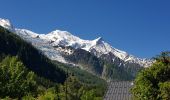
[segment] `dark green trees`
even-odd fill
[[[135,84],[132,90],[133,95],[136,100],[170,100],[170,57],[168,52],[163,52],[162,54],[157,57],[156,56],[156,61],[153,65],[148,68],[145,69],[140,72],[135,80]]]
[[[62,84],[50,83],[50,80],[44,79],[43,79],[35,74],[24,66],[22,62],[15,56],[6,56],[0,63],[0,99],[5,98],[8,100],[9,99],[13,99],[32,100],[66,100],[67,97],[67,100],[102,100],[103,93],[104,95],[103,88],[100,86],[92,86],[81,82],[74,76],[70,75],[64,83],[65,84]],[[52,86],[47,86],[43,84],[51,85]]]
[[[61,100],[66,100],[66,96],[67,98],[67,100],[102,100],[103,93],[100,93],[104,90],[99,87],[96,87],[88,85],[81,83],[75,76],[71,76],[65,81],[64,85],[61,85],[59,91],[60,89],[59,96]]]
[[[35,77],[34,73],[27,70],[21,61],[19,61],[17,57],[13,57],[7,56],[0,64],[0,97],[3,97],[8,96],[14,98],[19,98],[23,96],[28,94],[32,94],[36,92],[37,88],[36,81],[35,82]]]

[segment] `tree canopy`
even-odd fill
[[[14,98],[19,97],[21,97],[25,95],[31,93],[29,94],[35,93],[36,89],[37,89],[37,85],[35,79],[35,74],[32,72],[27,70],[21,61],[19,61],[17,57],[13,57],[7,56],[0,64],[0,97],[2,97],[9,96]]]
[[[136,78],[134,84],[134,88],[133,86],[132,91],[134,98],[134,99],[139,100],[170,100],[170,52],[162,52],[160,56],[159,54],[157,57],[154,58],[156,59],[155,63],[151,66],[145,69],[140,72],[139,73]]]

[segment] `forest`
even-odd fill
[[[99,78],[95,77],[93,79],[92,75],[86,72],[81,73],[81,76],[79,72],[78,74],[79,69],[75,69],[71,71],[68,71],[69,65],[64,65],[58,62],[54,62],[50,60],[34,47],[29,43],[25,41],[13,33],[1,27],[0,28],[0,44],[1,42],[0,49],[0,99],[9,100],[13,99],[24,100],[102,100],[102,97],[104,94],[106,84],[105,81]],[[85,80],[81,77],[92,77],[87,80]]]

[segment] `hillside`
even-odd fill
[[[68,67],[72,65],[69,65],[63,64],[56,61],[52,61],[45,56],[44,57],[43,53],[38,50],[29,43],[22,39],[20,37],[4,28],[0,26],[0,44],[1,42],[0,49],[0,73],[1,71],[0,78],[0,98],[8,97],[13,98],[22,98],[25,100],[32,98],[59,98],[61,99],[66,97],[65,92],[66,92],[65,88],[67,83],[67,89],[71,89],[75,91],[76,92],[74,92],[67,90],[68,94],[69,93],[68,97],[72,100],[74,100],[74,98],[78,98],[81,99],[91,91],[94,95],[90,98],[102,97],[104,93],[106,84],[105,81],[89,73],[78,68],[74,68]],[[75,95],[74,97],[74,93],[78,93],[79,89],[83,89],[84,92],[79,93],[79,96]],[[75,87],[78,83],[79,87]],[[24,96],[27,95],[29,96]]]

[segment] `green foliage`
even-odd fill
[[[37,97],[37,100],[58,100],[59,98],[59,97],[56,92],[54,88],[51,88],[47,90],[42,94]]]
[[[28,71],[25,67],[21,61],[19,61],[17,57],[13,57],[7,56],[0,64],[0,97],[2,97],[9,96],[14,98],[17,97],[21,97],[27,94],[31,93],[35,93],[37,91],[35,91],[37,87],[35,79],[35,76],[33,72],[28,72]]]
[[[22,100],[37,100],[31,95],[27,95],[23,97],[22,96]]]
[[[164,51],[166,52],[161,52],[161,54],[156,56],[156,57],[153,58],[158,62],[163,62],[165,64],[169,64],[170,62],[170,52],[168,51]]]
[[[78,80],[78,79],[72,76],[71,76],[65,81],[64,86],[65,86],[67,90],[68,96],[69,97],[75,100],[79,99],[80,97],[79,89],[83,86],[82,85]]]
[[[105,67],[105,72],[103,76],[107,79],[117,80],[121,81],[119,80],[132,80],[133,78],[133,76],[132,76],[125,71],[124,68],[115,66],[114,65],[109,63],[105,63],[104,69]]]
[[[163,56],[159,56],[158,60],[151,66],[150,67],[145,69],[140,72],[135,80],[135,84],[132,90],[132,92],[134,96],[135,99],[140,100],[168,100],[170,99],[169,95],[170,91],[170,67],[169,56],[161,55]]]
[[[170,80],[169,82],[159,83],[160,91],[161,92],[160,95],[161,96],[163,100],[170,100]]]
[[[96,97],[95,95],[95,91],[93,90],[89,90],[91,91],[87,91],[81,98],[81,100],[102,100],[102,97]]]
[[[17,57],[13,57],[7,56],[0,64],[0,97],[8,100],[8,99],[13,98],[22,98],[22,100],[65,100],[67,95],[67,99],[70,100],[101,100],[101,99],[104,94],[104,88],[99,85],[93,85],[85,84],[81,82],[74,76],[69,76],[63,85],[58,85],[54,83],[52,83],[47,80],[43,78],[37,77],[33,72],[29,71]],[[48,84],[52,84],[48,86],[42,84],[43,82],[41,81],[43,81]],[[8,96],[10,97],[5,97]]]
[[[66,99],[66,96],[68,100],[81,100],[79,99],[80,97],[79,89],[82,87],[82,84],[77,80],[78,79],[72,76],[71,76],[65,81],[64,85],[60,86],[59,90],[60,89],[59,91],[61,92],[59,94],[61,99],[64,100]]]
[[[72,76],[70,76],[65,82],[63,86],[60,86],[60,93],[59,93],[61,100],[65,100],[67,95],[67,99],[70,100],[103,100],[101,99],[104,94],[104,92],[102,92],[103,90],[101,87],[97,86],[96,87],[92,86],[87,86],[87,85],[80,82],[76,77]]]
[[[62,66],[62,67],[65,72],[69,71],[67,72],[71,75],[77,76],[75,77],[79,78],[77,79],[83,83],[90,85],[94,85],[94,86],[98,85],[105,86],[106,84],[106,82],[102,79],[98,77],[97,76],[90,73],[86,71],[79,69],[81,68],[70,66],[72,67],[65,66],[61,64],[58,66]]]

